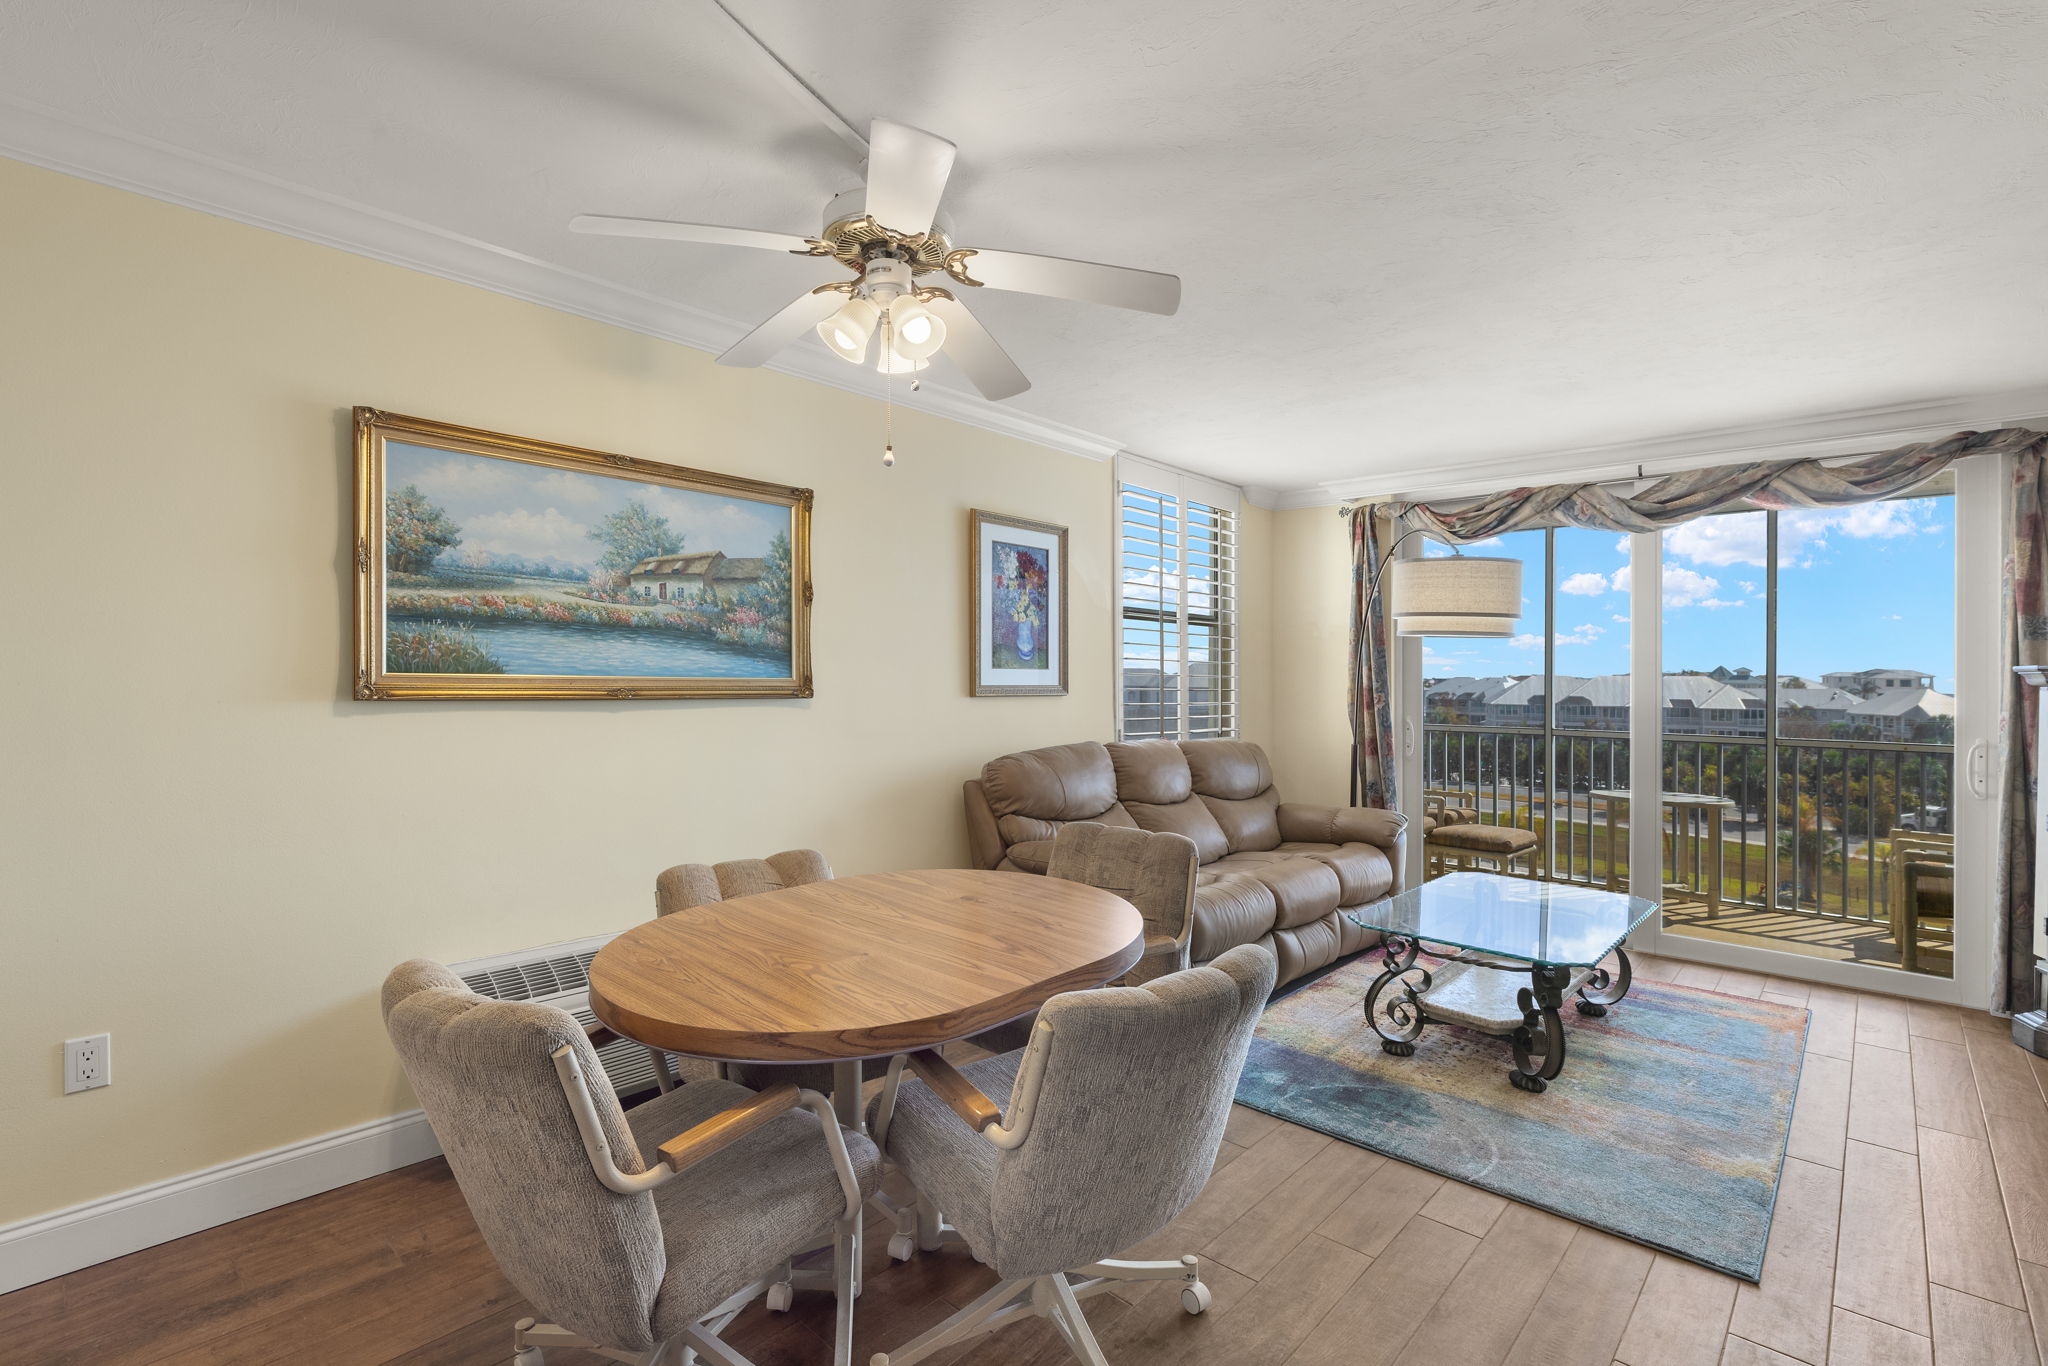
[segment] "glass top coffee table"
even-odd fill
[[[1363,1009],[1387,1054],[1411,1056],[1428,1022],[1453,1023],[1510,1038],[1515,1062],[1508,1079],[1523,1091],[1540,1092],[1561,1072],[1565,1058],[1565,1037],[1559,1013],[1566,995],[1576,992],[1579,1013],[1599,1017],[1626,995],[1633,975],[1622,941],[1657,909],[1654,902],[1612,891],[1461,870],[1345,914],[1357,925],[1381,933],[1386,953],[1384,970],[1368,990]],[[1434,972],[1416,964],[1423,943],[1450,946],[1459,952]],[[1611,953],[1618,961],[1612,973],[1603,965]],[[1527,973],[1526,986],[1511,975]]]

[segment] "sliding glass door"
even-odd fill
[[[1414,785],[1447,803],[1477,808],[1481,823],[1518,825],[1540,836],[1535,877],[1628,889],[1663,904],[1641,947],[1730,966],[1943,999],[1971,999],[1978,984],[1954,982],[1955,966],[1986,933],[1989,814],[1984,739],[1995,723],[1997,465],[1989,462],[1905,497],[1846,509],[1753,511],[1701,519],[1656,536],[1565,529],[1504,536],[1475,553],[1522,559],[1526,597],[1521,634],[1508,641],[1421,641]]]

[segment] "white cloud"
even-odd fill
[[[586,538],[586,523],[569,517],[555,507],[536,512],[524,508],[474,515],[461,523],[462,551],[536,559],[554,559],[576,565],[595,560],[597,548]]]
[[[1593,596],[1611,592],[1608,576],[1599,573],[1583,572],[1570,575],[1558,585],[1560,591],[1569,594]]]
[[[1612,618],[1615,622],[1626,625],[1630,622],[1630,616],[1627,614],[1613,614]]]
[[[1720,585],[1717,579],[1672,563],[1664,565],[1662,581],[1663,602],[1666,607],[1680,607],[1703,604],[1713,599]]]
[[[1754,594],[1758,592],[1758,584],[1751,581],[1738,581],[1737,586],[1740,591],[1745,594]]]
[[[1783,512],[1779,519],[1778,553],[1780,566],[1802,565],[1827,546],[1830,536],[1841,535],[1856,539],[1893,538],[1917,534],[1928,529],[1922,505],[1911,502],[1877,502],[1830,509],[1796,509]],[[1766,514],[1757,512],[1698,518],[1665,532],[1664,543],[1669,554],[1708,567],[1742,564],[1764,567],[1768,554]],[[1755,592],[1754,586],[1744,585],[1744,592]]]
[[[1702,565],[1720,566],[1741,563],[1762,566],[1766,561],[1768,538],[1766,513],[1757,512],[1697,518],[1665,531],[1664,544],[1668,554]]]
[[[1544,636],[1526,633],[1517,635],[1511,638],[1508,643],[1510,647],[1520,649],[1540,649],[1544,643]]]
[[[1581,645],[1595,643],[1599,637],[1605,634],[1605,628],[1588,623],[1566,632],[1560,633],[1556,636],[1556,643],[1560,645]]]

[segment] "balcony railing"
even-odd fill
[[[1702,819],[1679,810],[1658,814],[1664,830],[1664,887],[1705,895],[1715,857],[1721,859],[1721,904],[1804,912],[1864,922],[1887,918],[1887,842],[1893,829],[1950,832],[1955,753],[1949,745],[1835,739],[1704,737],[1685,735],[1661,740],[1663,789],[1728,798],[1717,851]],[[1469,793],[1475,798],[1482,822],[1530,828],[1543,837],[1539,875],[1551,880],[1605,886],[1611,862],[1626,875],[1629,810],[1615,812],[1616,848],[1609,850],[1607,802],[1591,792],[1628,789],[1630,740],[1622,734],[1426,724],[1423,783],[1432,790]]]

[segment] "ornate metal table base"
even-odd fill
[[[1417,965],[1420,941],[1392,934],[1383,940],[1386,953],[1383,971],[1366,993],[1363,1009],[1386,1054],[1409,1057],[1428,1023],[1456,1023],[1509,1037],[1515,1061],[1508,1079],[1521,1090],[1540,1093],[1560,1073],[1566,1059],[1566,1040],[1560,1014],[1566,994],[1576,989],[1576,1010],[1588,1017],[1605,1016],[1609,1007],[1625,997],[1633,977],[1626,950],[1616,949],[1617,972],[1491,958],[1475,954],[1462,954],[1437,973]],[[1519,989],[1514,1002],[1520,1016],[1440,1012],[1433,1015],[1426,1005],[1431,991],[1443,991],[1470,969],[1529,973],[1530,984]]]

